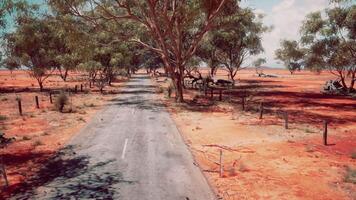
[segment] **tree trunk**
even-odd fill
[[[68,75],[68,71],[70,70],[66,69],[63,75],[61,73],[61,78],[62,78],[64,82],[66,82]]]
[[[183,86],[181,78],[177,78],[176,83],[176,98],[177,102],[182,102],[184,101],[183,92]]]
[[[38,80],[38,83],[40,88],[40,92],[44,91],[43,90],[43,82],[40,80]]]
[[[214,77],[215,73],[215,67],[211,66],[211,72],[210,70],[211,77]]]
[[[341,76],[342,77],[340,77],[343,88],[346,89],[348,88],[345,82],[345,78]]]
[[[184,101],[183,92],[183,76],[184,72],[180,66],[180,72],[174,72],[174,74],[172,76],[173,81],[175,85],[175,89],[176,99],[177,102],[182,102]]]

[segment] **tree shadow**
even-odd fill
[[[159,101],[155,101],[151,99],[145,99],[139,96],[132,96],[125,98],[121,97],[110,100],[111,101],[112,101],[114,105],[121,106],[132,106],[138,109],[145,110],[149,110],[157,112],[157,111],[161,110],[165,107],[164,104]],[[139,92],[137,93],[141,93],[143,92]]]
[[[51,158],[46,161],[41,169],[25,183],[21,184],[19,188],[13,191],[10,197],[16,199],[35,199],[36,196],[40,195],[39,198],[52,199],[113,199],[114,196],[118,190],[114,186],[119,183],[126,183],[131,184],[135,182],[124,180],[121,173],[114,169],[116,160],[109,160],[102,162],[92,163],[89,156],[77,155],[74,151],[72,146],[68,146],[57,153]]]

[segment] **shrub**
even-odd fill
[[[354,159],[356,159],[356,152],[352,152],[351,154],[351,158]]]
[[[164,88],[163,87],[159,87],[157,88],[156,89],[156,93],[163,93],[164,92]]]
[[[43,145],[43,142],[39,140],[37,140],[32,144],[34,147],[38,146]]]
[[[64,107],[68,102],[68,98],[64,91],[62,91],[57,98],[55,102],[56,109],[61,112],[63,112]]]
[[[344,180],[346,182],[356,184],[356,169],[353,169],[349,167],[347,167],[346,170],[346,172]]]
[[[31,137],[29,136],[24,136],[23,135],[22,140],[27,141],[27,140],[31,140]]]
[[[14,138],[9,138],[5,137],[5,133],[4,133],[0,131],[0,148],[4,148],[5,147],[11,143],[16,139]]]
[[[0,115],[0,121],[3,121],[7,119],[7,117],[3,115]]]

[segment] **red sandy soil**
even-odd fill
[[[44,84],[45,88],[45,92],[40,92],[36,80],[30,77],[26,71],[14,71],[12,75],[7,71],[0,71],[0,114],[3,118],[0,122],[0,130],[6,134],[5,137],[13,137],[17,140],[6,148],[0,151],[4,161],[10,185],[6,190],[0,191],[0,197],[15,189],[28,178],[36,173],[43,163],[70,140],[74,134],[78,132],[94,114],[106,104],[107,100],[111,99],[119,88],[123,83],[118,82],[113,84],[113,86],[104,88],[106,94],[100,94],[96,88],[89,88],[87,83],[84,82],[84,76],[78,73],[71,73],[68,81],[65,82],[57,76],[51,76]],[[49,102],[49,90],[58,90],[66,88],[73,88],[77,84],[79,92],[81,83],[84,87],[84,91],[76,94],[72,93],[69,98],[69,104],[65,108],[65,113],[61,113],[56,110],[54,105]],[[23,116],[19,115],[16,98],[20,97],[22,102]],[[35,105],[35,96],[39,97],[40,110]],[[0,176],[0,187],[4,185],[4,180]],[[53,101],[54,103],[57,95],[53,95]]]
[[[319,75],[308,72],[298,72],[291,76],[287,70],[264,70],[268,74],[279,74],[279,78],[261,78],[256,76],[253,70],[244,70],[239,73],[238,78],[237,88],[233,90],[231,97],[224,92],[224,102],[217,102],[217,94],[214,101],[195,90],[187,90],[185,96],[187,104],[179,104],[162,97],[199,165],[218,195],[223,199],[356,199],[356,184],[345,181],[347,167],[356,170],[356,160],[352,158],[356,155],[356,100],[349,97],[324,95],[319,92],[326,80],[336,78],[326,72]],[[322,123],[324,119],[330,121],[329,130],[329,146],[324,146],[322,142]],[[276,110],[289,111],[289,129],[284,129],[283,121]],[[262,100],[265,105],[266,113],[262,120],[258,119],[258,105]],[[223,150],[223,178],[219,177],[219,150]],[[248,95],[247,112],[241,110],[240,100],[242,95]],[[168,85],[160,77],[157,83],[164,87]],[[219,71],[218,77],[227,79],[224,71]]]

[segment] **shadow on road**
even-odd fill
[[[109,165],[113,164],[116,160],[109,160],[90,165],[89,158],[88,156],[78,156],[73,150],[73,146],[68,146],[60,151],[52,158],[48,160],[36,175],[31,178],[12,194],[12,198],[17,199],[33,199],[37,192],[48,194],[39,198],[52,199],[113,199],[115,189],[112,187],[116,184],[121,183],[126,183],[130,184],[134,182],[123,180],[121,172],[112,172]]]

